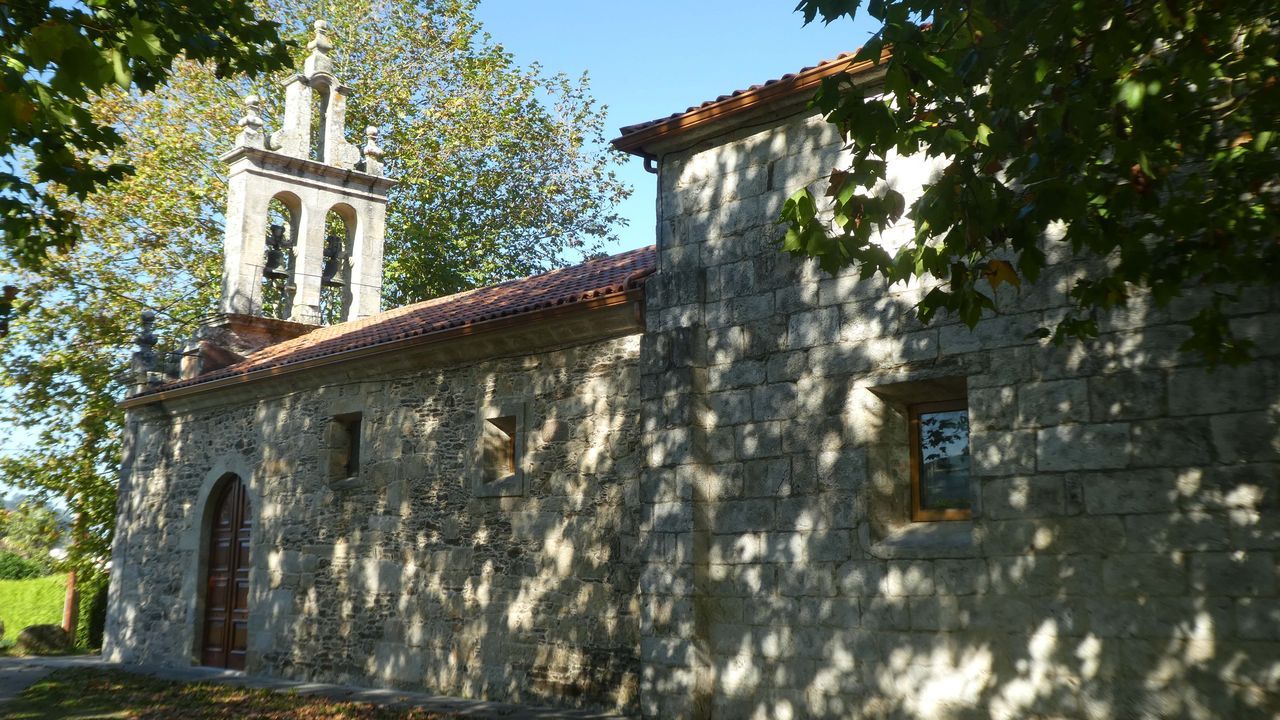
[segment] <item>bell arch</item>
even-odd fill
[[[324,221],[325,232],[324,255],[321,277],[320,315],[323,324],[335,324],[352,319],[353,281],[352,263],[359,227],[356,210],[347,203],[335,203],[326,213]]]
[[[296,250],[303,217],[303,207],[301,199],[293,192],[285,190],[275,193],[268,204],[264,230],[265,236],[265,248],[262,266],[261,289],[261,308],[264,316],[281,319],[289,318],[292,310],[292,303],[297,287],[294,277],[296,270]]]

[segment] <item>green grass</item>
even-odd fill
[[[221,720],[229,718],[252,718],[258,720],[445,720],[458,717],[419,710],[402,710],[368,704],[335,701],[213,683],[185,683],[165,681],[115,670],[69,668],[56,671],[30,687],[16,700],[4,707],[7,720],[34,720],[112,718],[135,720],[158,720],[162,718],[180,718],[184,720]]]
[[[0,580],[0,621],[4,622],[5,632],[3,640],[4,645],[11,645],[23,628],[31,625],[44,624],[61,624],[66,590],[66,575],[52,575],[44,577],[21,580]]]

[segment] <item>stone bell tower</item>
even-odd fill
[[[303,72],[285,80],[285,111],[281,129],[267,135],[257,96],[248,95],[235,147],[220,159],[229,165],[229,188],[225,219],[224,264],[219,313],[206,321],[182,354],[181,377],[191,377],[232,363],[265,346],[305,334],[321,324],[348,321],[378,313],[380,306],[387,192],[395,182],[383,176],[382,150],[377,143],[377,128],[368,126],[363,148],[347,141],[345,134],[346,103],[352,91],[334,76],[327,22],[317,20]]]
[[[379,312],[387,192],[394,182],[383,176],[382,151],[377,144],[377,128],[368,127],[363,149],[345,138],[346,103],[352,91],[334,76],[326,22],[317,21],[303,73],[285,80],[285,110],[282,128],[267,135],[256,96],[248,96],[236,147],[220,159],[230,166],[224,257],[224,269],[220,313],[232,317],[268,317],[306,325],[347,321]],[[287,210],[287,219],[277,224],[269,222],[269,207],[274,199]],[[322,292],[333,299],[322,315]],[[337,231],[330,215],[339,219]],[[271,297],[270,309],[263,299]]]

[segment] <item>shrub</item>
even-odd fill
[[[0,551],[0,580],[21,580],[40,576],[44,572],[40,564],[8,551]]]
[[[96,649],[101,647],[106,611],[107,590],[109,577],[106,572],[97,572],[91,575],[80,574],[77,578],[77,587],[79,595],[77,630],[75,640],[76,646],[81,649]]]

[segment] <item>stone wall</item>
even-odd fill
[[[1050,239],[1050,265],[1036,287],[1001,290],[1001,313],[973,330],[952,323],[921,327],[910,310],[925,289],[827,275],[777,252],[775,219],[786,195],[836,166],[841,142],[820,118],[798,117],[724,137],[660,158],[659,271],[648,283],[648,327],[641,355],[642,426],[646,465],[640,479],[642,709],[649,718],[1274,717],[1280,712],[1280,603],[1278,599],[1280,460],[1280,292],[1253,292],[1232,307],[1236,328],[1259,344],[1259,362],[1207,374],[1177,349],[1186,336],[1187,306],[1153,307],[1141,297],[1105,323],[1097,340],[1058,348],[1025,335],[1058,317],[1077,268]],[[909,523],[901,506],[908,476],[903,405],[956,386],[968,400],[977,502],[973,522]],[[920,159],[894,159],[891,180],[906,191],[931,169]]]
[[[1258,344],[1258,362],[1208,373],[1179,351],[1189,304],[1154,307],[1142,297],[1104,322],[1097,340],[1058,348],[1026,336],[1059,317],[1078,268],[1050,238],[1048,267],[1035,287],[1001,289],[1000,313],[973,331],[950,322],[919,326],[910,309],[927,288],[829,276],[777,252],[775,219],[786,195],[837,165],[841,142],[819,118],[798,117],[761,125],[661,158],[658,273],[648,280],[646,334],[517,357],[427,370],[403,358],[353,364],[347,375],[289,389],[262,382],[210,403],[131,411],[105,653],[128,661],[186,663],[196,652],[203,508],[226,471],[247,478],[256,515],[248,669],[291,677],[422,689],[465,696],[640,710],[654,718],[1272,717],[1280,712],[1280,360],[1280,292],[1251,292],[1231,307],[1237,329]],[[975,482],[971,522],[911,523],[906,517],[906,405],[954,392],[968,400]],[[518,407],[528,427],[525,496],[481,497],[473,485],[479,409]],[[363,412],[364,462],[355,481],[331,479],[331,417]],[[891,178],[907,195],[934,166],[921,159],[892,161]]]
[[[285,394],[269,382],[238,392],[258,394],[254,399],[162,413],[150,406],[133,411],[121,497],[106,656],[131,662],[191,663],[198,648],[202,513],[219,478],[231,471],[247,479],[256,520],[253,535],[248,671],[292,678],[416,689],[457,696],[622,709],[634,708],[639,672],[634,550],[638,516],[638,335],[523,356],[445,368],[392,369],[366,361],[343,378],[327,378]],[[474,487],[479,407],[523,407],[526,457],[523,496],[478,497]],[[333,415],[363,412],[359,477],[333,481],[325,458]]]

